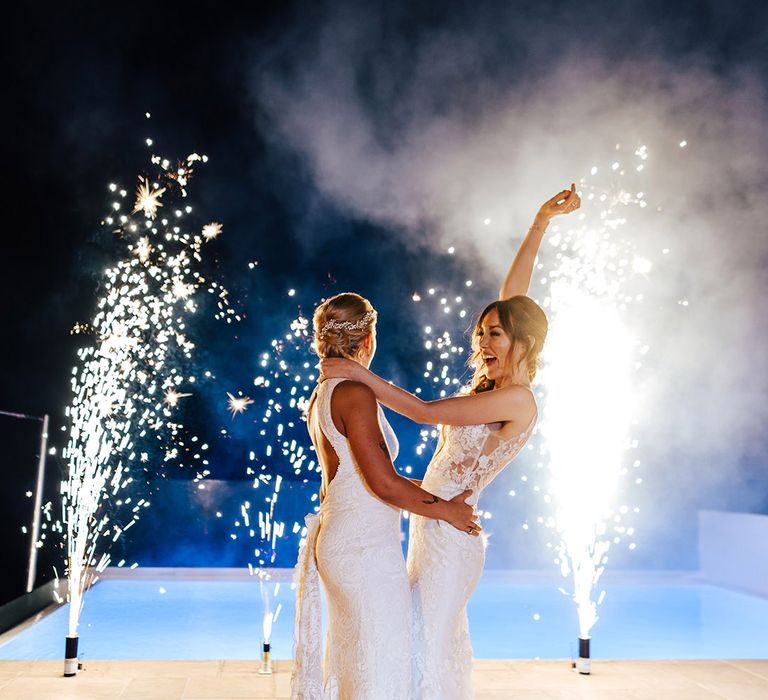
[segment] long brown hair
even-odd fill
[[[472,354],[468,363],[474,370],[470,393],[475,394],[493,389],[496,383],[487,377],[484,370],[479,342],[479,334],[483,320],[492,310],[496,310],[503,330],[511,341],[511,345],[505,364],[505,371],[514,371],[518,368],[510,367],[517,344],[523,344],[525,349],[519,363],[526,369],[530,381],[534,378],[539,364],[539,354],[543,347],[548,328],[548,323],[545,313],[538,304],[525,295],[518,295],[505,299],[492,302],[482,311],[476,323],[472,336]]]

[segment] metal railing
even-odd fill
[[[49,418],[48,414],[41,417],[5,411],[0,410],[0,416],[4,416],[17,419],[38,421],[42,423],[38,464],[34,498],[34,505],[28,562],[26,592],[28,593],[33,590],[37,572],[38,542],[40,534],[42,501],[43,495],[48,434]]]

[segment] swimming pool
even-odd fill
[[[110,659],[256,659],[260,654],[263,606],[258,583],[254,579],[200,580],[143,573],[143,577],[103,580],[88,592],[80,626],[80,654],[85,658]],[[605,581],[606,598],[599,610],[600,619],[593,630],[592,655],[596,658],[627,659],[768,658],[768,599],[700,583],[693,575],[617,576]],[[556,589],[563,581],[535,574],[490,571],[485,574],[468,608],[475,658],[569,658],[576,655],[576,615],[572,602]],[[0,645],[0,659],[62,659],[67,625],[67,608],[61,607]],[[269,583],[270,603],[278,612],[271,639],[273,658],[290,658],[292,645],[293,591],[285,580],[273,595],[275,583]]]

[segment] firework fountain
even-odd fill
[[[253,542],[252,559],[248,564],[250,574],[258,578],[262,603],[262,654],[261,673],[271,673],[270,640],[273,626],[281,614],[281,605],[273,606],[272,601],[279,593],[281,582],[273,580],[271,569],[275,563],[280,542],[287,534],[303,536],[302,524],[294,520],[289,530],[280,514],[279,499],[284,480],[282,474],[291,472],[303,484],[319,482],[317,461],[311,458],[312,449],[302,417],[317,378],[314,366],[310,361],[310,342],[309,321],[299,312],[281,336],[272,339],[268,349],[259,354],[259,373],[253,380],[255,401],[239,392],[237,396],[230,394],[230,409],[234,417],[255,403],[259,414],[255,420],[258,446],[250,451],[246,474],[252,480],[253,498],[241,504],[240,516],[235,522],[231,538],[246,537]],[[316,491],[307,495],[308,509],[317,504],[318,495]],[[295,290],[289,290],[289,296],[295,296]]]
[[[69,471],[63,486],[63,527],[66,531],[69,620],[64,675],[75,675],[77,668],[78,625],[86,591],[110,563],[109,546],[138,521],[142,510],[151,504],[146,494],[136,493],[149,472],[150,455],[159,449],[161,463],[177,460],[185,448],[181,434],[182,426],[175,415],[181,401],[192,394],[197,378],[183,371],[191,362],[195,345],[187,336],[187,320],[198,311],[197,292],[202,289],[217,298],[216,318],[238,319],[227,303],[227,291],[216,282],[206,279],[199,270],[204,245],[220,234],[222,226],[209,222],[194,233],[184,230],[193,208],[183,204],[194,168],[208,158],[194,153],[178,164],[154,155],[150,160],[156,175],[139,178],[135,204],[131,210],[128,191],[113,184],[108,187],[113,196],[110,215],[105,218],[102,225],[119,237],[125,256],[105,270],[96,314],[89,326],[77,325],[74,332],[90,334],[93,341],[80,347],[72,379],[73,399],[65,412],[70,426],[68,443],[63,455]]]
[[[551,321],[542,380],[545,402],[541,424],[543,456],[551,479],[544,499],[554,511],[545,521],[559,536],[556,561],[565,577],[571,576],[578,619],[579,653],[575,668],[584,675],[590,672],[590,635],[604,591],[596,597],[592,593],[607,563],[609,547],[625,539],[632,550],[634,529],[624,521],[639,509],[618,504],[629,471],[626,464],[637,444],[631,437],[631,426],[638,416],[639,404],[635,375],[648,348],[631,330],[632,307],[643,303],[643,283],[652,266],[621,233],[648,206],[639,184],[649,154],[644,146],[624,154],[618,145],[616,159],[604,166],[609,182],[601,181],[600,167],[595,166],[581,184],[585,206],[576,223],[561,231],[554,225],[548,241],[556,262],[548,275],[549,293],[543,302]]]

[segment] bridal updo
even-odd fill
[[[317,353],[321,357],[334,357],[356,359],[362,340],[375,329],[376,319],[376,311],[367,299],[355,293],[342,293],[327,299],[316,308],[313,319],[314,341]]]

